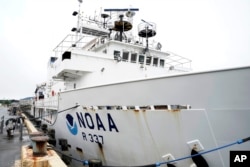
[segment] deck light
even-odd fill
[[[79,13],[76,11],[75,11],[71,14],[74,16],[75,16]]]
[[[73,32],[77,31],[77,28],[74,27],[70,30]]]

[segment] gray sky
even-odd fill
[[[93,14],[96,9],[98,12],[101,7],[108,8],[118,8],[133,7],[141,9],[135,16],[134,25],[136,31],[137,25],[143,19],[157,24],[157,35],[153,39],[161,42],[163,46],[162,50],[170,51],[182,56],[192,59],[192,65],[193,71],[217,69],[250,65],[250,0],[142,0],[83,0],[82,6],[82,10],[89,14]],[[50,56],[53,56],[53,49],[70,31],[76,24],[76,18],[71,15],[74,10],[78,10],[78,0],[0,0],[0,76],[1,80],[0,85],[0,99],[5,98],[14,98],[18,99],[34,95],[35,85],[46,81],[47,67],[47,63]]]

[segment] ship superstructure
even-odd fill
[[[78,18],[77,27],[71,29],[76,33],[67,36],[54,48],[55,56],[51,57],[48,64],[48,79],[45,83],[37,85],[36,96],[32,113],[35,117],[39,118],[51,128],[55,130],[54,144],[68,155],[73,156],[70,166],[81,166],[85,160],[98,159],[106,166],[147,166],[148,164],[165,165],[177,167],[184,166],[201,167],[212,166],[216,167],[221,166],[227,167],[229,163],[229,149],[217,150],[210,154],[200,155],[196,159],[192,159],[192,155],[206,151],[248,136],[247,130],[249,126],[250,112],[250,93],[248,87],[250,83],[250,67],[245,67],[199,72],[191,72],[191,60],[170,52],[162,51],[162,43],[151,40],[157,33],[155,23],[142,20],[137,27],[133,27],[133,18],[140,9],[134,8],[126,8],[120,9],[105,9],[98,19],[84,19],[79,11],[72,14]],[[242,147],[238,146],[231,149],[245,150],[250,148],[249,142]],[[187,156],[191,157],[179,161],[168,163],[166,162]],[[132,34],[133,28],[137,28],[137,37]],[[83,160],[75,163],[74,159]]]

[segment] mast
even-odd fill
[[[146,38],[146,47],[144,51],[146,53],[148,50],[148,38],[152,37],[156,35],[156,25],[155,23],[151,23],[146,21],[142,19],[140,20],[144,23],[139,24],[138,31],[139,31],[138,34],[140,37],[145,38]]]
[[[75,43],[78,43],[76,42],[80,39],[79,36],[79,32],[81,35],[81,30],[80,25],[81,15],[80,13],[82,0],[78,0],[79,4],[79,8],[77,13],[77,11],[75,11],[71,14],[74,16],[77,16],[77,23],[76,28],[74,27],[70,30],[73,32],[75,32]],[[72,47],[76,47],[76,45],[77,44],[72,44]]]

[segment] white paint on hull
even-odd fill
[[[250,67],[217,71],[172,76],[115,84],[78,89],[60,93],[59,102],[59,111],[74,106],[77,102],[81,107],[69,111],[60,113],[54,126],[57,138],[66,138],[71,146],[71,154],[78,155],[75,151],[77,147],[83,149],[83,157],[87,159],[92,158],[97,158],[102,159],[103,163],[107,165],[141,165],[150,164],[163,161],[162,156],[170,152],[176,158],[178,158],[190,155],[190,149],[186,142],[196,139],[200,141],[206,150],[230,143],[242,138],[249,136],[248,129],[250,125],[249,121],[250,117],[250,103],[248,102],[250,98]],[[106,113],[110,113],[119,131],[103,131],[96,128],[79,128],[78,134],[75,136],[70,133],[67,128],[65,118],[67,113],[71,114],[77,122],[79,127],[79,121],[77,121],[76,112],[81,113],[87,113],[91,114],[91,118],[96,121],[95,113],[98,113],[105,127],[109,127]],[[187,104],[191,105],[192,109],[175,112],[162,110],[151,110],[145,111],[141,110],[137,112],[133,110],[84,110],[81,106],[101,106],[114,105],[127,106],[158,105],[161,104]],[[244,144],[231,147],[219,151],[204,155],[210,166],[229,166],[229,150],[248,150],[250,146],[249,142]],[[104,143],[101,148],[97,143],[90,141],[91,135],[99,135],[103,137]],[[191,159],[178,162],[178,166],[189,166],[193,163]],[[88,139],[83,141],[82,132],[86,133]]]

